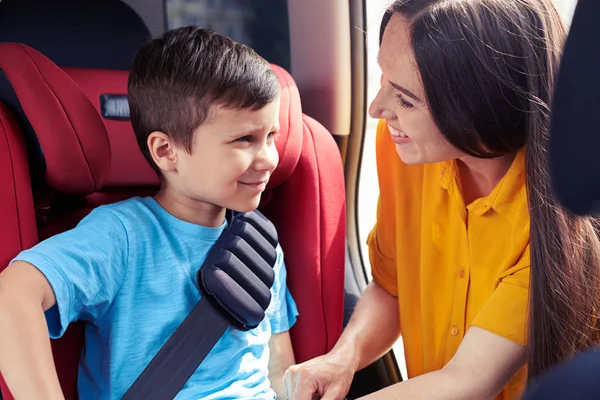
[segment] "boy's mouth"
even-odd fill
[[[241,182],[240,180],[240,183],[251,188],[262,190],[263,190],[266,188],[268,181],[269,180],[260,180],[262,181],[246,182]]]

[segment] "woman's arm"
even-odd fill
[[[389,351],[400,335],[398,300],[373,281],[361,296],[350,321],[339,340],[332,351],[346,357],[354,368],[355,372],[371,364]]]
[[[293,400],[311,400],[314,393],[318,393],[324,399],[337,399],[342,398],[347,394],[355,372],[376,360],[389,350],[399,336],[399,322],[398,299],[373,282],[367,288],[361,297],[350,321],[334,348],[328,354],[291,367],[286,374],[287,392]]]
[[[466,334],[454,357],[443,369],[420,376],[397,384],[362,398],[366,400],[391,399],[426,399],[430,400],[443,399],[470,399],[477,400],[494,399],[497,395],[525,363],[526,357],[526,347],[514,343],[498,335],[477,327],[471,327]]]

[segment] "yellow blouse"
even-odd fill
[[[471,326],[477,326],[521,345],[527,344],[527,322],[530,263],[529,242],[529,217],[524,178],[524,155],[522,151],[516,156],[511,167],[489,196],[478,199],[465,207],[457,178],[457,168],[454,161],[414,166],[405,165],[397,154],[386,123],[381,121],[377,133],[377,157],[380,194],[376,224],[368,238],[370,257],[374,281],[391,294],[398,297],[401,327],[409,378],[440,369],[453,357],[466,331]],[[515,375],[497,399],[516,399],[520,397],[526,380],[526,366]]]

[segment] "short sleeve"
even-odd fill
[[[56,235],[40,243],[31,249],[21,252],[13,261],[20,260],[32,264],[42,272],[52,287],[56,298],[56,305],[45,313],[51,337],[56,338],[63,335],[69,323],[79,320],[96,320],[107,310],[116,296],[124,279],[127,266],[128,243],[126,230],[118,217],[110,210],[99,208],[94,210],[72,230]]]
[[[474,320],[472,325],[496,334],[520,345],[527,346],[528,328],[528,311],[530,266],[530,251],[528,245],[516,265],[507,271],[501,278],[500,283]]]
[[[286,284],[287,274],[284,259],[283,252],[279,244],[277,247],[277,261],[274,267],[275,277],[273,285],[271,289],[272,295],[272,300],[266,312],[266,314],[269,319],[273,334],[284,332],[289,330],[293,326],[296,321],[298,314],[297,306]]]
[[[373,279],[376,283],[393,296],[398,296],[397,279],[396,238],[396,215],[395,192],[396,184],[392,166],[396,164],[398,157],[394,148],[389,146],[389,134],[385,121],[380,121],[377,130],[377,157],[378,177],[380,194],[377,205],[377,218],[376,223],[369,235],[367,241]]]
[[[378,221],[370,233],[367,240],[369,251],[369,258],[370,260],[373,279],[378,285],[392,295],[397,297],[398,293],[397,282],[397,265],[394,258],[390,255],[394,252],[390,249],[386,248],[385,244],[380,240],[381,234],[379,230],[380,224]]]

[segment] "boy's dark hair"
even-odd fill
[[[250,48],[212,30],[189,26],[167,31],[159,38],[149,41],[138,50],[133,61],[128,83],[128,97],[131,121],[139,147],[147,160],[156,171],[160,172],[150,154],[147,144],[148,135],[154,131],[161,131],[168,135],[176,142],[191,152],[194,132],[209,116],[211,106],[216,105],[231,109],[260,109],[277,97],[280,89],[278,79],[266,61]]]

